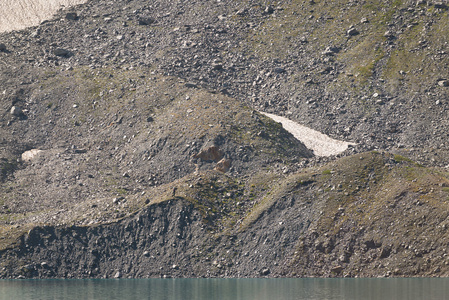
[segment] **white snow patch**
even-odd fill
[[[0,0],[0,32],[24,29],[24,28],[38,25],[43,21],[51,18],[57,11],[59,9],[63,7],[67,8],[74,5],[84,3],[88,0]]]
[[[278,116],[270,113],[260,112],[263,114],[277,122],[281,123],[283,125],[284,129],[291,133],[294,137],[302,142],[307,148],[312,150],[316,156],[329,156],[336,155],[343,152],[351,145],[356,145],[355,143],[347,142],[333,139],[326,135],[320,132],[299,124],[295,122],[284,117]]]

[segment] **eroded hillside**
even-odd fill
[[[122,277],[173,276],[180,277],[281,276],[447,276],[445,237],[448,211],[447,99],[447,8],[444,3],[416,1],[221,1],[213,4],[202,1],[107,1],[97,0],[58,13],[55,18],[36,27],[0,34],[0,211],[0,275],[5,278],[74,277]],[[336,157],[317,157],[292,135],[259,111],[278,114],[355,145]]]

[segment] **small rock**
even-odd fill
[[[115,275],[114,274],[114,278],[116,278],[117,279],[122,277],[122,275],[120,271],[117,271]]]
[[[155,23],[155,19],[148,17],[142,17],[140,18],[139,19],[138,24],[141,25],[150,25],[154,23]]]
[[[354,28],[350,28],[347,32],[347,35],[352,36],[358,35],[359,33],[359,31],[358,30]]]
[[[215,170],[225,173],[229,170],[231,164],[231,160],[224,158],[217,163]]]
[[[32,149],[28,151],[26,151],[21,155],[22,161],[30,161],[35,158],[38,154],[42,152],[42,150],[36,149]]]
[[[65,18],[68,20],[78,20],[78,16],[77,13],[73,12],[70,12],[66,14]]]
[[[184,84],[185,87],[190,88],[197,88],[197,85],[196,84],[191,82],[188,82]]]
[[[442,1],[438,1],[434,3],[434,7],[437,8],[443,9],[446,8],[446,4]]]
[[[339,52],[340,50],[339,48],[330,46],[326,48],[325,51],[322,52],[322,55],[333,55]]]
[[[2,43],[0,43],[0,51],[4,52],[5,50],[6,52],[6,45]]]
[[[392,40],[390,39],[394,39],[394,36],[392,32],[391,31],[387,31],[384,33],[384,37],[387,37],[385,38]]]
[[[14,106],[13,106],[10,111],[11,115],[18,116],[22,115],[23,113],[22,109],[20,107]]]
[[[179,266],[175,264],[173,264],[172,267],[172,269],[177,269],[175,270],[179,269]]]
[[[389,247],[383,247],[382,249],[379,257],[382,258],[386,258],[390,256],[391,250]]]
[[[270,274],[270,269],[266,268],[264,268],[260,271],[260,275],[262,276],[266,276]]]
[[[150,256],[150,252],[149,251],[145,251],[143,254],[144,256],[149,257]]]
[[[343,269],[343,267],[341,266],[335,266],[337,267],[333,267],[331,270],[331,272],[336,273],[340,273]]]
[[[274,8],[270,5],[266,7],[264,11],[265,14],[270,14],[274,13]]]
[[[363,24],[366,23],[368,23],[368,19],[365,17],[363,17],[360,22]]]
[[[71,55],[71,52],[68,50],[62,48],[58,48],[53,51],[53,53],[54,55],[62,57],[67,57]]]
[[[223,68],[223,64],[220,62],[214,62],[212,65],[213,69],[216,70],[222,70]]]
[[[447,80],[439,80],[438,83],[439,86],[444,87],[445,87],[449,86],[449,81]]]
[[[279,74],[287,72],[286,71],[284,68],[278,67],[274,69],[274,72]]]
[[[124,197],[116,197],[118,198],[114,198],[113,201],[114,204],[117,204],[121,201],[125,199]]]
[[[241,16],[243,16],[247,14],[248,13],[248,9],[244,8],[245,9],[241,9],[236,12],[236,15]]]
[[[217,146],[214,145],[200,151],[199,153],[192,156],[193,158],[197,159],[199,158],[203,160],[204,161],[213,161],[218,162],[222,159],[224,154]]]

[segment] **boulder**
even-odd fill
[[[154,23],[155,23],[155,19],[154,19],[150,17],[141,17],[140,19],[139,17],[138,24],[141,25],[150,25]]]
[[[26,151],[21,155],[22,161],[30,161],[34,159],[38,154],[42,152],[42,150],[36,149],[33,149]]]
[[[231,165],[231,161],[230,159],[222,158],[217,164],[215,168],[215,170],[219,171],[224,173],[228,171]]]
[[[203,160],[206,161],[213,161],[218,162],[222,159],[223,155],[223,153],[218,147],[214,145],[215,146],[211,146],[206,149],[202,150],[198,153],[192,156],[193,158],[198,159],[198,158]]]
[[[23,113],[22,109],[20,107],[14,106],[13,106],[10,111],[11,115],[17,116],[21,116]]]
[[[71,56],[71,52],[68,50],[62,48],[58,48],[53,51],[54,56],[55,55],[61,57],[67,57]]]
[[[66,14],[65,18],[68,20],[78,20],[79,18],[77,14],[78,13],[72,12],[70,12]]]

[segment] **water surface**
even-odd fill
[[[172,299],[227,299],[258,300],[289,299],[328,300],[379,299],[385,300],[390,299],[405,299],[409,300],[420,299],[449,299],[449,279],[429,278],[414,278],[406,279],[398,278],[396,279],[132,279],[110,280],[0,280],[0,299],[28,299],[41,300],[70,299],[79,300],[83,299],[108,300],[149,299],[153,300]]]

